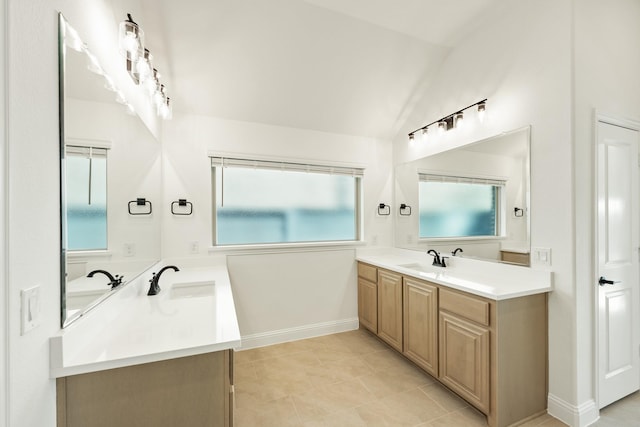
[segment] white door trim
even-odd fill
[[[4,131],[0,133],[0,314],[0,415],[0,427],[9,427],[9,421],[9,353],[9,333],[8,329],[9,321],[8,292],[8,236],[7,232],[8,228],[8,147],[7,116],[8,112],[7,57],[7,42],[8,38],[7,29],[8,25],[7,18],[7,0],[0,0],[0,19],[2,31],[0,31],[0,127]]]
[[[592,145],[593,159],[592,168],[593,172],[592,187],[592,208],[593,218],[592,222],[593,238],[593,244],[592,251],[593,255],[592,272],[590,283],[593,294],[593,304],[594,326],[593,336],[594,340],[594,347],[593,351],[594,363],[595,396],[596,408],[599,408],[600,396],[600,375],[599,368],[600,364],[599,347],[599,302],[598,287],[595,285],[599,270],[598,259],[599,236],[598,235],[598,190],[597,185],[598,159],[599,123],[603,123],[621,127],[640,132],[640,122],[635,120],[620,117],[613,115],[602,113],[594,109],[593,118],[593,138]]]

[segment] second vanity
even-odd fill
[[[490,427],[503,427],[521,423],[546,411],[547,404],[547,293],[551,291],[551,273],[509,265],[459,258],[451,259],[448,268],[430,266],[431,257],[415,251],[392,250],[384,253],[358,255],[358,313],[360,324],[486,415]]]
[[[164,426],[187,425],[231,426],[233,416],[233,349],[240,346],[240,336],[232,293],[226,266],[222,264],[206,267],[182,268],[179,272],[166,271],[160,278],[161,293],[153,296],[147,296],[149,273],[145,274],[51,339],[51,374],[57,381],[57,425],[91,427],[122,425],[145,425]]]

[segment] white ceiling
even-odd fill
[[[454,44],[483,22],[492,6],[502,0],[184,0],[141,0],[143,15],[134,19],[145,29],[147,46],[155,57],[154,63],[162,74],[173,103],[174,112],[209,115],[231,119],[338,133],[389,139],[398,131],[415,100],[416,93],[427,85]]]

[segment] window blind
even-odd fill
[[[211,157],[211,168],[226,167],[246,168],[276,170],[301,172],[320,173],[335,175],[344,175],[356,177],[364,177],[364,169],[360,168],[354,168],[338,166],[333,166],[312,164],[272,161],[256,160],[222,157]]]
[[[497,186],[503,187],[507,184],[505,180],[501,180],[486,178],[456,176],[439,175],[424,173],[419,173],[419,180],[423,182],[432,182],[455,183],[477,184]]]
[[[66,145],[65,150],[67,155],[72,155],[81,156],[86,158],[90,158],[107,157],[107,149],[103,148],[99,148],[84,146],[80,146]]]

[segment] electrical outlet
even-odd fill
[[[20,296],[21,294],[21,335],[23,335],[35,328],[40,324],[40,286],[36,286],[31,288],[22,290]]]
[[[125,257],[130,257],[135,256],[135,244],[133,243],[126,243],[124,244],[123,255]]]
[[[197,241],[194,241],[190,242],[190,253],[193,254],[198,254],[199,252],[199,242]]]

